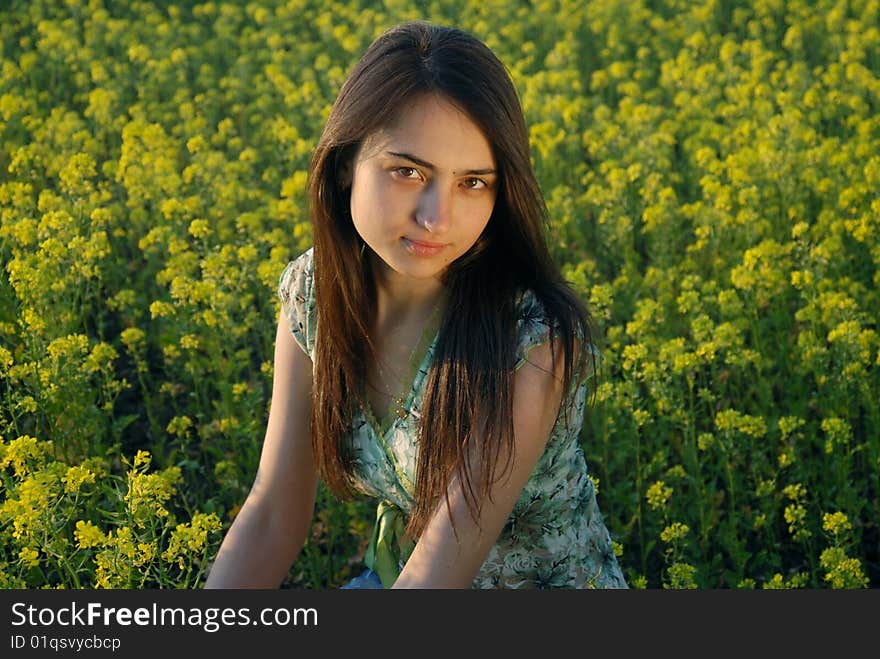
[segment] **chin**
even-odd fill
[[[390,273],[394,273],[400,276],[418,280],[438,279],[454,261],[462,255],[451,250],[453,246],[449,245],[444,253],[431,257],[421,257],[413,254],[405,249],[401,249],[396,245],[381,252],[374,250],[375,263]]]
[[[428,264],[416,265],[402,264],[393,270],[399,274],[414,279],[434,279],[441,275],[448,265],[445,263],[438,263],[436,264]]]

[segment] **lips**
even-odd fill
[[[405,237],[403,238],[408,241],[408,242],[418,246],[429,248],[440,248],[444,246],[442,243],[433,243],[433,242],[417,240]]]
[[[434,243],[426,241],[421,241],[403,237],[402,240],[405,248],[412,254],[419,257],[432,257],[438,255],[445,249],[446,245],[439,243]]]

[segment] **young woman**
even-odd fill
[[[530,163],[528,134],[516,91],[502,63],[477,38],[459,30],[417,21],[392,28],[373,42],[344,83],[310,163],[308,188],[314,229],[314,246],[288,265],[280,279],[281,312],[277,330],[272,404],[258,473],[251,492],[223,542],[206,587],[278,587],[303,546],[312,520],[318,477],[343,498],[359,491],[381,500],[366,562],[370,569],[346,587],[425,588],[537,588],[626,587],[599,510],[578,439],[595,358],[587,311],[563,280],[545,245],[546,209]]]

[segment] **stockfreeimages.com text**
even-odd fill
[[[209,633],[217,632],[221,627],[240,626],[318,626],[318,614],[315,608],[263,608],[254,617],[250,608],[229,608],[211,607],[203,609],[196,607],[161,607],[154,603],[151,607],[108,607],[96,602],[90,602],[84,606],[72,601],[69,606],[57,607],[38,607],[19,602],[12,605],[12,626],[28,625],[36,627],[57,625],[68,627],[110,627],[117,626],[128,627],[133,625],[148,627],[198,627]]]

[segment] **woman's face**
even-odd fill
[[[437,278],[448,265],[467,252],[480,236],[488,222],[495,203],[498,179],[493,152],[485,136],[469,118],[443,98],[435,95],[424,95],[403,111],[395,123],[367,137],[353,160],[350,208],[354,226],[364,241],[380,259],[379,265],[387,276],[399,275],[414,279]]]

